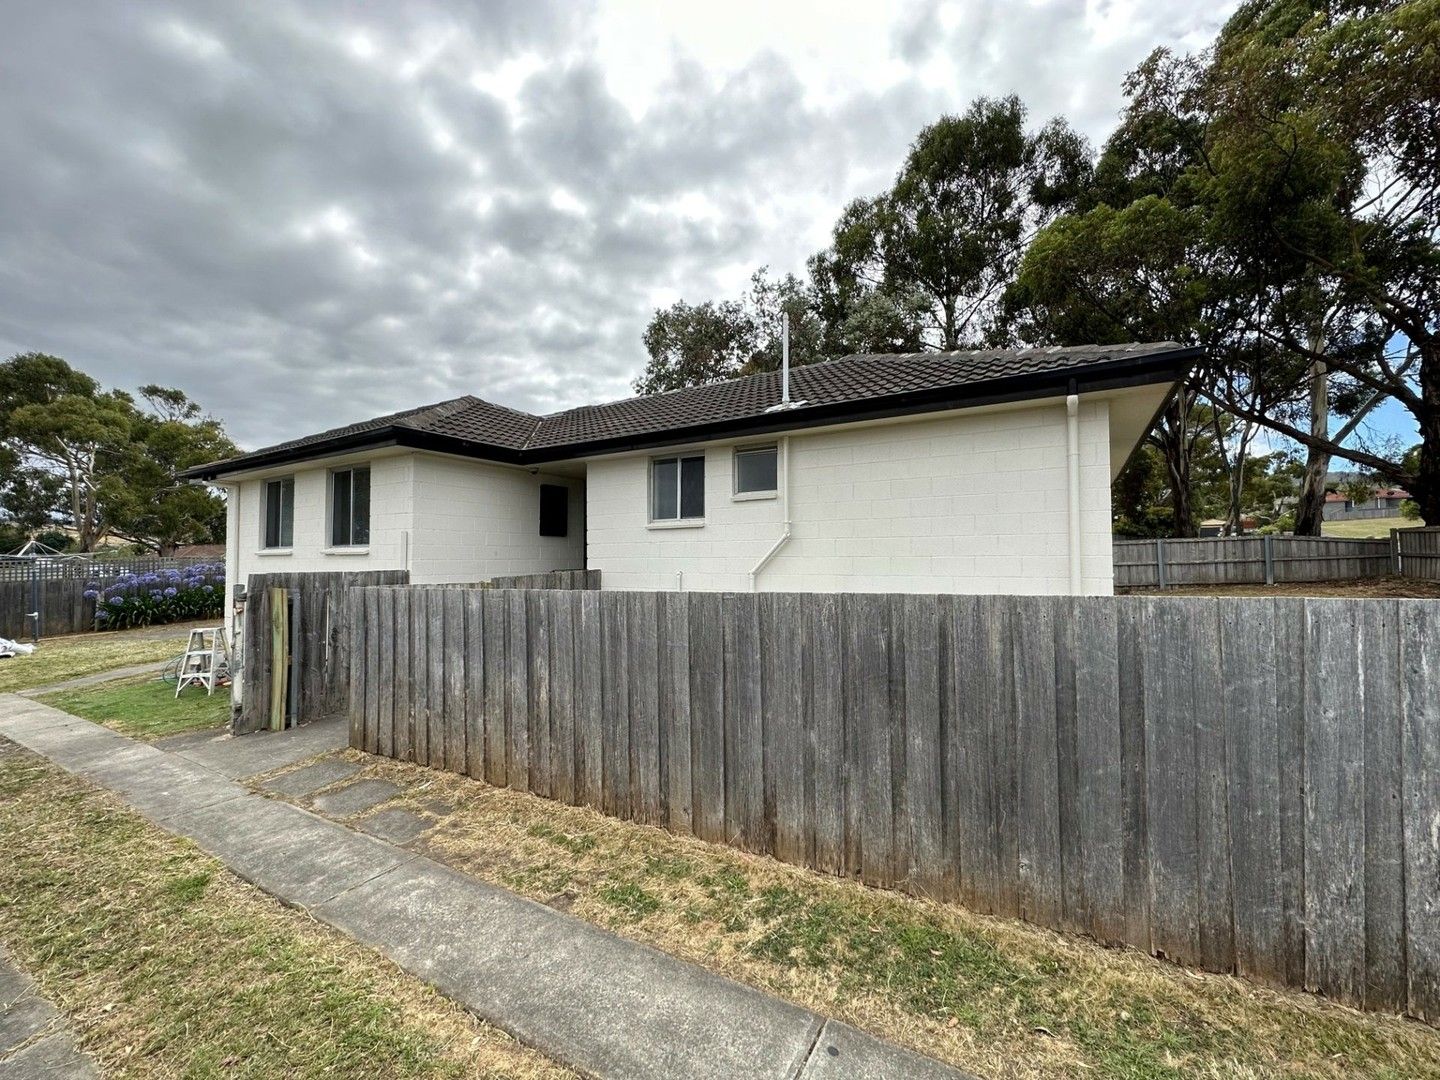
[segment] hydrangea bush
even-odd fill
[[[120,629],[221,616],[223,608],[225,583],[223,563],[204,563],[177,569],[156,570],[144,573],[125,573],[110,581],[90,581],[83,596],[96,602],[96,629]]]

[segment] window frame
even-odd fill
[[[650,458],[648,465],[647,500],[647,519],[650,526],[656,528],[675,528],[703,526],[705,519],[705,485],[706,455],[704,451],[670,453]],[[656,517],[656,488],[657,466],[671,462],[675,463],[675,517]],[[700,461],[700,489],[701,511],[698,516],[684,516],[684,481],[686,461]]]
[[[732,453],[732,497],[733,501],[768,500],[778,498],[781,481],[781,453],[779,442],[742,445],[734,447]],[[775,486],[767,489],[740,490],[740,457],[745,454],[752,454],[767,451],[773,453],[775,462]]]
[[[283,552],[293,549],[294,517],[294,493],[295,477],[291,475],[268,478],[261,482],[260,499],[260,550],[266,552]],[[277,543],[273,544],[269,543],[270,526],[270,506],[269,493],[273,485],[281,485],[279,526],[276,531]],[[288,542],[285,538],[285,484],[289,489],[288,525],[290,534]]]
[[[326,526],[327,550],[342,551],[367,550],[370,544],[371,490],[372,471],[369,462],[358,462],[353,464],[330,468],[327,475]],[[336,504],[337,480],[342,475],[349,477],[349,506],[348,539],[342,543],[336,536]],[[357,543],[354,539],[356,528],[354,489],[354,474],[362,469],[366,474],[365,525],[365,539]]]

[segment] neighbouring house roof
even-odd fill
[[[1177,381],[1194,365],[1202,350],[1169,342],[1112,345],[850,356],[791,369],[791,408],[772,412],[781,399],[781,374],[768,372],[680,390],[571,409],[547,415],[533,415],[469,396],[393,413],[187,470],[182,477],[204,479],[369,447],[400,445],[522,465],[730,436],[795,430],[809,427],[995,403]]]
[[[220,559],[226,555],[226,544],[189,544],[187,545],[178,545],[172,554],[177,557],[200,557]]]
[[[1377,489],[1373,492],[1371,499],[1396,499],[1405,500],[1411,497],[1408,491],[1402,488],[1393,487]],[[1346,495],[1340,492],[1326,492],[1325,501],[1331,503],[1346,502],[1350,501]]]

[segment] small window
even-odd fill
[[[564,537],[568,535],[568,505],[569,489],[563,485],[549,484],[540,484],[540,506],[539,535],[543,537]]]
[[[293,518],[294,484],[293,476],[267,481],[264,486],[262,543],[264,548],[290,548],[293,542]]]
[[[704,519],[704,456],[653,459],[651,471],[651,519],[655,521]]]
[[[331,522],[330,543],[332,547],[363,546],[369,543],[370,481],[369,466],[357,466],[352,468],[335,470],[331,473]]]
[[[735,494],[773,493],[777,492],[778,476],[778,450],[776,446],[741,448],[735,451]]]

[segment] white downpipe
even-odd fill
[[[782,514],[782,530],[776,541],[749,573],[751,592],[757,591],[757,580],[760,573],[785,546],[791,537],[791,522],[789,498],[790,470],[789,462],[790,436],[784,436],[779,440],[780,468],[780,495]]]
[[[1079,595],[1082,590],[1082,572],[1080,454],[1079,445],[1078,394],[1069,394],[1066,399],[1067,426],[1068,530],[1069,575],[1069,592],[1073,595]]]

